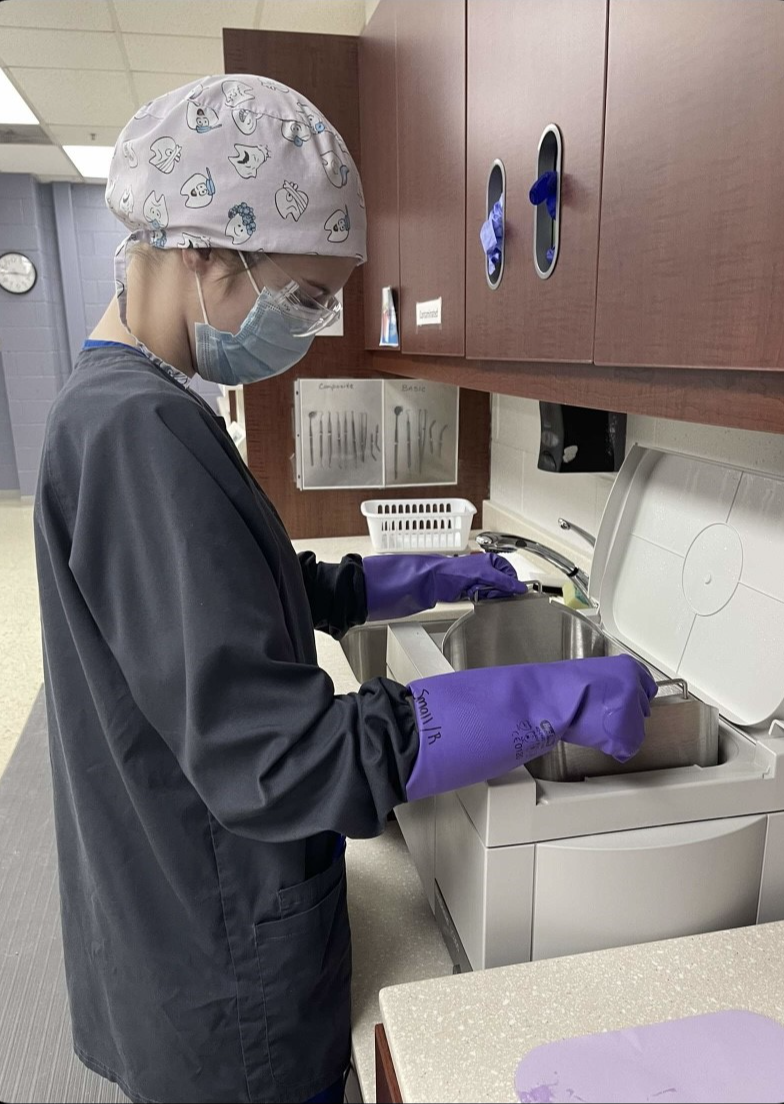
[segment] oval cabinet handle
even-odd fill
[[[485,272],[487,283],[491,290],[497,289],[503,276],[505,245],[505,198],[506,180],[504,163],[499,159],[495,159],[492,164],[488,177],[486,196],[486,219],[480,230],[480,239],[485,255]]]
[[[562,162],[562,135],[557,125],[549,124],[544,130],[539,142],[537,156],[537,177],[529,192],[529,198],[534,207],[533,257],[535,270],[540,278],[547,279],[552,275],[558,258],[561,196]]]

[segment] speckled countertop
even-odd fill
[[[731,1008],[753,1011],[784,1023],[784,922],[780,922],[512,966],[385,989],[380,996],[382,1015],[403,1100],[423,1104],[446,1101],[515,1102],[513,1079],[518,1062],[535,1046],[567,1037],[646,1024]]]

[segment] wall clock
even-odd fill
[[[8,252],[0,256],[0,288],[14,294],[24,294],[30,291],[36,283],[37,277],[37,271],[32,261],[22,253],[14,252]]]

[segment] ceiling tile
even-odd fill
[[[11,68],[12,77],[41,120],[46,123],[76,124],[85,122],[100,126],[123,126],[136,110],[127,76],[124,72],[92,71],[88,80],[78,70]]]
[[[113,0],[121,31],[145,34],[182,35],[212,38],[221,36],[222,27],[258,27],[256,19],[259,4],[254,0],[164,0]]]
[[[102,145],[114,145],[121,129],[120,125],[111,127],[83,125],[54,124],[49,126],[49,131],[55,141],[63,145],[87,145],[91,144]]]
[[[202,74],[224,73],[222,38],[218,37],[212,38],[163,35],[123,34],[123,40],[131,69],[136,71],[178,74],[197,71]]]
[[[79,177],[77,170],[59,147],[49,146],[15,145],[0,144],[0,172],[14,172]]]
[[[0,5],[0,27],[19,27],[111,31],[112,27],[109,3],[91,0],[35,0],[15,0]]]
[[[4,29],[0,38],[0,57],[6,67],[64,68],[71,69],[124,69],[124,60],[115,34],[84,31],[11,29]]]
[[[204,73],[177,74],[167,73],[148,73],[134,72],[133,77],[137,92],[138,102],[135,106],[134,110],[146,102],[172,90],[202,78]],[[129,117],[133,113],[129,111]]]
[[[265,0],[261,17],[261,28],[269,30],[283,30],[318,33],[358,35],[365,26],[365,9],[364,0]]]

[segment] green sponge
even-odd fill
[[[590,604],[578,590],[573,580],[567,579],[563,585],[563,604],[572,609],[579,609],[590,608]]]

